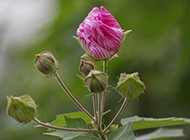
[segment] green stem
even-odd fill
[[[64,84],[61,79],[58,73],[57,72],[56,70],[55,74],[55,78],[56,78],[58,82],[61,86],[63,89],[72,100],[79,108],[83,111],[93,120],[95,120],[93,116],[80,104],[77,100],[70,92]]]
[[[54,126],[47,124],[46,124],[42,122],[36,118],[33,118],[33,121],[36,123],[45,127],[54,129],[59,130],[73,131],[89,132],[95,132],[98,130],[92,129],[80,129],[70,128],[60,127]]]
[[[98,93],[98,130],[101,131],[102,131],[102,114],[103,116],[102,112],[102,108],[101,110],[102,104],[101,105],[102,101],[102,93]]]
[[[103,131],[105,134],[107,131],[114,122],[119,116],[122,112],[126,105],[128,100],[126,99],[128,98],[125,98],[122,105],[119,110],[117,114],[115,116],[110,123]]]
[[[96,122],[98,120],[97,109],[96,96],[96,94],[95,94],[92,96],[93,100],[93,105],[94,115]]]
[[[104,110],[105,102],[106,94],[105,90],[102,94],[102,98],[101,109],[101,114],[103,114]],[[104,61],[103,62],[103,72],[107,74],[107,69],[108,61],[106,60]]]
[[[98,133],[98,134],[101,139],[102,140],[107,140],[105,133],[102,132],[102,121],[104,109],[105,101],[106,92],[105,91],[102,93],[100,93],[96,96],[98,96],[98,118],[97,127],[99,128],[97,128],[99,132]],[[103,72],[106,73],[107,73],[107,61],[105,61],[107,60],[103,61]]]

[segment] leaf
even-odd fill
[[[123,126],[118,128],[118,129],[114,131],[108,136],[108,140],[126,140],[127,137],[127,140],[136,140],[133,132],[131,129],[131,123],[129,123]]]
[[[59,137],[64,139],[62,140],[70,140],[75,137],[86,134],[86,132],[69,131],[62,130],[55,130],[55,131],[47,133],[43,133],[46,135],[49,135]],[[64,116],[66,124],[66,126],[64,127],[71,128],[86,128],[86,123],[83,119],[79,118],[69,118],[65,116]]]
[[[158,118],[160,119],[152,118],[147,118],[136,116],[133,117],[125,118],[121,120],[121,124],[124,125],[125,125],[130,122],[132,122],[131,129],[134,130],[144,129],[151,128],[167,126],[175,125],[190,124],[190,119],[182,118],[177,118],[173,117],[167,118]]]
[[[160,128],[150,133],[136,137],[136,140],[154,140],[158,139],[171,138],[180,137],[184,137],[185,135],[183,134],[183,130],[181,129],[172,129]]]
[[[79,136],[72,139],[73,140],[101,140],[99,138],[90,136]]]
[[[66,124],[65,117],[70,118],[79,118],[83,119],[86,123],[86,124],[90,124],[91,122],[91,118],[83,112],[79,111],[80,112],[76,112],[64,114],[59,115],[55,116],[57,117],[53,122],[52,120],[51,125],[62,127],[67,125]]]
[[[85,133],[85,132],[70,131],[69,131],[57,130],[52,132],[46,133],[44,133],[42,134],[54,136],[59,137],[64,139],[62,140],[70,140],[75,137],[82,135],[86,134]]]
[[[79,118],[78,119],[74,118],[67,118],[65,115],[65,120],[68,128],[87,128],[86,125],[85,121],[83,119]]]

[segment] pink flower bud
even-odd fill
[[[80,25],[78,29],[77,30],[77,35],[79,38],[82,47],[86,52],[89,55],[93,58],[97,60],[106,60],[110,58],[115,54],[117,53],[121,45],[124,30],[122,30],[120,26],[114,17],[102,6],[101,9],[101,13],[97,7],[94,7],[92,10]]]

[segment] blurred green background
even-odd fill
[[[79,111],[75,104],[69,99],[59,86],[54,78],[43,78],[41,74],[36,70],[33,63],[35,55],[45,50],[51,51],[60,63],[59,73],[67,87],[80,102],[92,113],[92,107],[91,98],[84,96],[89,94],[88,90],[83,86],[83,81],[77,77],[80,58],[84,53],[76,40],[71,37],[76,34],[76,31],[79,25],[84,19],[92,8],[103,6],[117,19],[123,29],[127,30],[132,29],[133,31],[128,35],[119,52],[119,56],[108,63],[109,84],[116,87],[117,79],[121,72],[131,73],[138,72],[141,79],[145,84],[147,88],[144,94],[139,97],[139,100],[130,101],[120,118],[137,115],[147,117],[169,117],[173,116],[190,118],[190,41],[189,37],[190,29],[190,0],[53,0],[38,0],[30,1],[20,0],[16,1],[10,0],[1,0],[0,5],[0,86],[0,140],[59,140],[59,138],[48,136],[42,134],[47,129],[39,128],[34,128],[34,123],[30,123],[22,126],[6,115],[6,96],[12,95],[17,96],[24,94],[29,94],[35,101],[38,106],[38,110],[37,117],[44,122],[50,122],[55,119],[57,114]],[[113,110],[104,117],[106,125],[112,118],[121,104],[119,95],[109,88],[111,92],[107,93],[106,108]],[[184,128],[187,138],[180,138],[178,139],[186,140],[190,139],[190,125],[178,126],[177,127]],[[117,119],[118,124],[120,119]]]

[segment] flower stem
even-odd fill
[[[98,132],[99,130],[98,134],[101,139],[102,140],[107,140],[107,138],[105,134],[102,130],[102,121],[104,109],[105,101],[106,92],[105,91],[102,93],[97,94],[98,98],[98,115],[97,126]],[[107,60],[103,61],[103,72],[106,73],[107,73],[107,61],[105,61]]]
[[[92,96],[93,100],[93,107],[95,120],[97,121],[98,117],[97,112],[97,107],[96,98],[96,94],[95,94]]]
[[[102,94],[102,98],[101,109],[101,114],[103,115],[105,103],[106,94],[105,90]],[[103,72],[106,73],[107,73],[107,69],[108,61],[106,60],[104,61],[103,62]]]
[[[95,120],[93,116],[80,104],[77,100],[70,92],[64,84],[61,79],[58,73],[57,72],[56,70],[55,72],[55,77],[56,79],[63,89],[72,100],[79,108],[83,111],[93,120]]]
[[[95,132],[98,130],[92,129],[83,129],[71,128],[59,127],[50,125],[42,122],[36,118],[34,116],[33,120],[34,122],[45,127],[54,129],[59,130],[73,131],[89,132]]]
[[[98,96],[98,130],[102,131],[102,114],[103,116],[102,111],[102,107],[101,109],[102,105],[101,102],[102,104],[102,93],[99,93]]]
[[[118,112],[110,123],[103,131],[105,134],[107,131],[114,122],[119,116],[122,112],[126,105],[128,100],[126,99],[128,98],[125,98],[122,105],[119,110]]]

